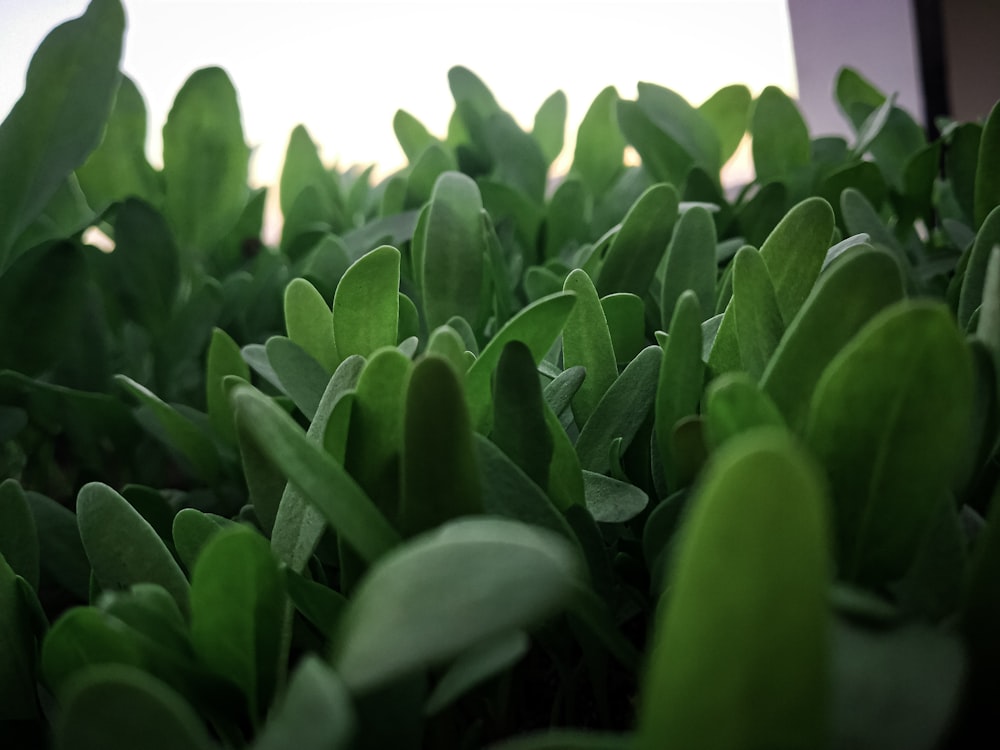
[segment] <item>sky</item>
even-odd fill
[[[453,105],[447,82],[447,69],[459,63],[476,72],[521,125],[529,128],[537,108],[552,91],[563,89],[568,99],[567,149],[558,164],[566,165],[576,127],[599,90],[613,84],[623,98],[634,98],[637,82],[646,81],[672,88],[696,105],[726,84],[742,82],[756,93],[770,83],[796,94],[794,55],[785,0],[658,0],[584,3],[577,0],[472,0],[447,2],[328,0],[124,0],[128,23],[122,67],[143,92],[149,113],[148,156],[154,165],[161,164],[160,132],[176,93],[193,70],[215,64],[227,70],[239,93],[246,139],[254,149],[250,181],[256,185],[276,185],[288,137],[297,123],[305,124],[328,165],[377,164],[377,174],[388,174],[406,162],[391,128],[395,110],[406,109],[435,133],[443,136]],[[87,0],[0,0],[0,118],[4,117],[23,90],[24,75],[34,49],[52,27],[83,12]]]

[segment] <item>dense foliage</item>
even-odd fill
[[[763,748],[968,748],[975,732],[1000,742],[993,717],[1000,691],[1000,504],[996,499],[1000,336],[1000,109],[983,124],[942,122],[937,140],[854,70],[841,70],[834,94],[855,136],[812,138],[794,102],[777,88],[726,87],[696,108],[668,89],[643,82],[634,101],[602,90],[579,126],[570,172],[556,181],[550,166],[563,148],[567,102],[560,91],[546,99],[526,133],[467,68],[448,73],[456,108],[444,139],[401,110],[392,124],[410,164],[374,185],[370,170],[327,168],[304,127],[292,132],[278,190],[284,225],[277,247],[260,242],[265,192],[247,187],[248,151],[232,81],[217,67],[194,72],[178,95],[163,131],[163,169],[145,160],[146,110],[138,88],[118,70],[125,22],[119,0],[93,0],[85,15],[54,30],[35,53],[23,96],[0,127],[0,648],[0,733],[4,747],[109,748],[606,748],[732,750]],[[749,134],[757,178],[734,196],[723,189],[719,170]],[[109,253],[82,240],[93,225],[115,242]]]

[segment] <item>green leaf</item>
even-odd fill
[[[704,364],[702,360],[702,333],[699,321],[701,314],[697,297],[693,291],[688,290],[682,293],[678,299],[672,315],[672,331],[664,341],[663,333],[657,333],[657,338],[663,350],[663,361],[659,371],[655,399],[654,425],[656,437],[668,487],[675,488],[679,479],[679,470],[673,454],[671,437],[675,426],[680,419],[696,413],[704,382]]]
[[[39,559],[39,539],[36,524],[22,486],[15,479],[6,479],[0,485],[0,554],[15,574],[23,578],[37,591],[39,587],[40,564]]]
[[[915,623],[897,628],[868,630],[849,624],[839,624],[835,631],[833,672],[832,719],[832,746],[872,750],[891,747],[924,750],[940,747],[952,724],[963,687],[966,657],[958,640],[950,633]]]
[[[135,196],[158,206],[162,201],[162,189],[159,176],[147,161],[145,153],[147,133],[147,114],[142,95],[132,80],[123,74],[117,90],[114,103],[101,143],[75,172],[89,205],[98,213],[113,202],[129,196]]]
[[[661,86],[649,83],[640,82],[637,86],[637,105],[655,127],[683,152],[683,158],[676,163],[674,175],[677,179],[668,181],[675,185],[681,185],[691,165],[697,165],[711,175],[717,175],[722,164],[719,160],[722,148],[713,128],[708,125],[698,109],[691,106],[680,94]]]
[[[507,633],[503,633],[472,648],[457,659],[439,679],[427,701],[424,709],[425,715],[432,716],[446,708],[468,691],[518,662],[529,649],[530,643],[528,636],[520,629]]]
[[[804,428],[811,398],[826,367],[841,349],[882,309],[902,299],[904,295],[902,278],[898,264],[889,253],[862,246],[839,261],[820,277],[810,296],[790,324],[760,380],[761,389],[768,394],[794,431],[799,432]]]
[[[54,243],[21,255],[0,278],[0,369],[12,369],[33,377],[59,364],[80,333],[79,321],[81,310],[87,307],[89,279],[84,255],[80,247],[68,241]]]
[[[402,493],[400,507],[400,524],[406,534],[411,535],[427,530],[458,516],[482,512],[481,491],[472,438],[473,433],[461,383],[447,360],[436,357],[424,357],[413,369],[406,395],[405,420],[402,461]]]
[[[446,147],[435,142],[427,146],[412,163],[409,173],[406,178],[406,191],[403,203],[403,208],[418,208],[424,205],[431,198],[436,180],[445,172],[458,170],[454,155]]]
[[[482,489],[482,513],[493,516],[500,516],[547,529],[563,535],[566,539],[575,540],[574,535],[563,516],[547,496],[541,485],[534,481],[497,446],[487,438],[477,434],[474,438],[474,447]]]
[[[563,289],[576,294],[577,301],[567,319],[562,334],[563,361],[566,368],[581,366],[586,369],[586,377],[573,399],[573,410],[578,426],[582,427],[588,420],[607,390],[618,377],[616,357],[607,321],[595,287],[587,273],[581,269],[574,269],[566,278]]]
[[[784,332],[784,326],[774,287],[761,253],[750,247],[745,247],[738,251],[733,263],[733,295],[731,303],[740,357],[743,367],[754,379],[759,379],[763,373]]]
[[[290,482],[285,488],[277,508],[273,510],[274,521],[271,537],[273,551],[276,557],[294,571],[301,572],[312,555],[327,526],[324,514],[306,499],[302,492]],[[319,444],[330,452],[327,433],[337,425],[333,415],[342,401],[345,409],[344,429],[349,425],[353,391],[365,362],[359,355],[345,360],[335,372],[328,384],[316,413],[307,431],[307,439]],[[344,457],[344,449],[334,456],[335,460],[342,462]],[[244,418],[242,429],[246,430],[249,439],[253,440]]]
[[[221,470],[217,450],[206,433],[197,425],[174,407],[163,401],[147,388],[124,375],[115,375],[114,380],[131,394],[149,414],[151,426],[155,427],[154,436],[179,456],[201,478],[212,484],[219,475]]]
[[[118,208],[114,221],[115,250],[106,257],[117,278],[117,287],[126,311],[132,318],[150,329],[160,330],[170,316],[177,296],[180,277],[179,255],[171,230],[162,214],[150,205],[135,198],[129,198]]]
[[[808,129],[794,101],[777,86],[767,86],[761,93],[754,104],[750,130],[752,137],[752,152],[757,181],[762,183],[774,180],[787,181],[798,169],[808,166],[810,159],[810,141]]]
[[[285,326],[288,338],[299,346],[331,374],[340,362],[334,340],[334,325],[332,313],[326,301],[314,285],[304,278],[294,278],[286,286],[284,294],[284,314]]]
[[[839,575],[847,580],[877,586],[902,575],[915,555],[939,501],[957,479],[962,466],[972,408],[973,373],[970,353],[946,307],[926,301],[904,301],[889,307],[872,319],[834,358],[816,385],[805,433],[807,443],[827,468],[835,507]]]
[[[742,371],[725,374],[713,380],[707,387],[705,397],[705,425],[706,437],[710,445],[716,448],[731,438],[759,427],[773,426],[778,427],[784,426],[785,422],[774,403],[758,386],[754,379]]]
[[[615,293],[601,298],[601,304],[611,338],[615,357],[618,363],[629,363],[647,344],[645,333],[645,303],[639,296],[628,293]]]
[[[524,342],[532,353],[535,363],[539,363],[559,336],[576,301],[576,295],[568,292],[560,292],[542,298],[522,309],[496,333],[466,373],[465,388],[469,411],[473,426],[478,432],[488,432],[491,412],[491,379],[505,345],[510,341],[517,340]]]
[[[120,79],[119,66],[125,22],[122,6],[118,0],[94,0],[82,16],[57,26],[40,44],[29,65],[23,93],[0,126],[0,174],[4,175],[0,195],[0,274],[13,262],[12,248],[18,237],[43,210],[73,170],[80,166],[101,141]]]
[[[839,70],[835,83],[835,97],[842,112],[857,130],[862,126],[868,112],[878,107],[885,101],[886,97],[867,80],[856,71],[848,67],[844,67]]]
[[[973,225],[975,214],[975,185],[978,168],[978,156],[983,128],[980,123],[965,123],[956,127],[945,140],[944,173],[967,224]]]
[[[5,555],[0,553],[0,721],[34,719],[38,714],[36,679],[36,648],[34,638],[31,632],[26,604],[18,585],[19,577],[5,559]]]
[[[704,207],[696,206],[681,214],[667,249],[661,294],[659,299],[663,329],[670,332],[672,314],[679,298],[687,290],[692,290],[696,296],[701,309],[701,321],[711,317],[714,309],[717,269],[716,256],[716,229],[712,216]]]
[[[191,576],[190,599],[191,641],[199,660],[220,677],[232,680],[241,688],[248,701],[250,716],[261,717],[266,714],[278,684],[283,666],[279,664],[280,644],[286,596],[283,577],[265,539],[257,533],[242,526],[236,526],[213,535],[199,554]]]
[[[698,107],[698,111],[702,117],[713,129],[720,145],[719,164],[725,164],[736,150],[745,135],[748,126],[752,96],[748,88],[743,84],[733,84],[720,89]]]
[[[408,386],[413,368],[411,360],[396,347],[386,347],[375,352],[368,361],[358,378],[351,413],[344,465],[365,492],[388,518],[395,519],[399,510],[401,463],[404,440],[405,411]]]
[[[25,494],[31,510],[38,535],[40,564],[40,586],[64,591],[77,601],[86,601],[88,597],[91,568],[81,541],[75,513],[49,497],[30,491]]]
[[[83,486],[79,492],[76,507],[80,537],[98,583],[104,588],[115,589],[127,588],[133,584],[147,582],[159,584],[173,596],[182,612],[188,612],[188,580],[164,543],[149,524],[122,496],[105,484],[92,482]]]
[[[575,447],[583,469],[603,474],[611,469],[609,456],[612,443],[621,437],[623,450],[629,445],[648,415],[654,403],[663,350],[658,346],[650,346],[643,350],[625,369],[605,394],[590,419],[581,431]]]
[[[549,200],[543,228],[544,234],[544,257],[548,259],[559,258],[562,253],[574,250],[585,243],[589,236],[588,192],[583,179],[570,173],[557,187]]]
[[[170,222],[187,263],[202,261],[216,245],[238,222],[249,195],[247,183],[250,150],[245,143],[236,91],[226,72],[220,68],[208,67],[197,71],[190,76],[177,94],[163,129],[163,173],[165,189],[165,214]]]
[[[404,110],[400,109],[395,112],[393,119],[393,129],[401,148],[409,161],[412,162],[431,145],[437,142],[436,138],[430,134],[424,125],[412,115]]]
[[[496,112],[486,120],[484,132],[494,164],[491,176],[499,182],[516,190],[533,201],[540,202],[544,199],[547,176],[547,162],[539,144],[528,134],[523,131],[511,115],[505,112]],[[501,218],[501,213],[491,210],[491,214]]]
[[[791,209],[768,236],[759,250],[773,282],[779,308],[785,325],[789,324],[809,294],[818,276],[830,244],[834,226],[834,215],[831,207],[823,198],[813,197],[801,202]]]
[[[292,400],[297,408],[310,420],[314,417],[330,376],[325,368],[301,347],[290,339],[282,336],[271,336],[265,345],[268,360],[284,391]]]
[[[990,254],[994,246],[1000,244],[1000,206],[993,209],[983,222],[976,236],[962,281],[957,314],[958,323],[964,329],[968,328],[974,313],[984,303],[983,293]]]
[[[418,276],[422,287],[424,311],[428,328],[432,329],[447,322],[453,316],[458,315],[470,321],[479,320],[486,259],[486,247],[481,222],[482,199],[478,188],[472,179],[461,173],[449,172],[442,175],[435,185],[427,216],[423,254]]]
[[[173,520],[172,527],[172,538],[180,560],[188,571],[192,571],[200,553],[209,540],[223,529],[230,526],[235,522],[220,516],[188,507],[178,511]]]
[[[489,116],[500,109],[492,93],[481,79],[469,69],[462,66],[454,66],[448,70],[449,87],[456,103],[467,103],[481,120],[485,120]]]
[[[317,656],[307,655],[299,664],[292,676],[283,699],[270,716],[266,725],[252,746],[253,750],[286,750],[291,747],[300,750],[346,750],[354,733],[355,716],[351,699],[340,677]]]
[[[674,187],[668,184],[657,184],[645,191],[629,210],[622,222],[622,227],[612,242],[596,280],[596,286],[601,296],[617,292],[630,292],[645,299],[649,292],[651,280],[666,250],[677,217],[678,195]]]
[[[550,166],[563,150],[567,109],[567,99],[564,91],[558,90],[545,99],[535,115],[531,134],[540,146],[546,162]]]
[[[823,747],[827,733],[830,621],[828,595],[830,576],[826,499],[818,466],[780,430],[765,429],[734,439],[717,452],[691,502],[673,564],[672,579],[659,614],[640,707],[637,748],[696,747],[711,750],[774,747]]]
[[[55,728],[54,747],[60,750],[111,750],[140,747],[156,750],[172,750],[183,747],[192,750],[210,750],[217,746],[209,736],[199,716],[187,702],[171,688],[137,668],[120,664],[94,665],[67,687]]]
[[[250,379],[249,367],[243,359],[239,346],[223,329],[215,328],[208,348],[205,381],[207,410],[210,423],[215,433],[232,445],[236,445],[236,434],[233,412],[223,382],[226,377],[237,377],[249,383]]]
[[[623,158],[626,142],[619,128],[617,120],[618,94],[614,86],[608,86],[601,91],[591,104],[581,122],[577,132],[573,161],[570,173],[579,177],[594,198],[604,195],[613,182],[624,169]]]
[[[491,439],[536,485],[546,488],[553,454],[553,441],[546,424],[541,384],[532,354],[524,343],[512,340],[504,347],[497,367],[494,388],[494,415]]]
[[[370,500],[337,462],[307,437],[289,416],[269,398],[250,386],[237,386],[231,393],[238,418],[257,446],[322,515],[330,526],[367,561],[373,561],[398,544],[398,535]],[[277,549],[279,560],[293,554],[297,547],[289,543],[307,530],[292,518],[290,531],[296,532]],[[275,534],[282,516],[283,510],[279,508]]]
[[[337,352],[340,359],[356,354],[367,357],[382,346],[394,346],[398,341],[399,305],[400,254],[395,247],[383,245],[364,255],[347,269],[337,288],[333,303],[333,329]]]
[[[357,587],[337,635],[333,653],[334,666],[352,692],[366,692],[425,667],[447,661],[510,630],[529,626],[558,611],[567,601],[581,574],[579,560],[568,542],[549,532],[504,519],[477,518],[450,522],[407,543],[375,565]]]
[[[585,501],[587,509],[595,521],[606,523],[624,523],[636,517],[647,507],[649,498],[641,489],[629,483],[589,471],[583,471],[585,494]]]

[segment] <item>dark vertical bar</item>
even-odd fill
[[[949,98],[942,9],[941,4],[944,0],[913,0],[913,5],[917,31],[921,75],[924,98],[924,113],[928,131],[931,137],[936,138],[939,134],[935,119],[941,116],[950,116],[951,109]]]

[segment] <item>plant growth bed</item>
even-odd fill
[[[182,87],[164,128],[162,170],[145,160],[145,108],[137,87],[118,70],[125,22],[119,0],[94,0],[84,15],[53,30],[35,53],[23,96],[0,127],[0,673],[0,740],[5,748],[431,748],[556,749],[959,748],[996,745],[1000,668],[1000,501],[996,500],[1000,327],[1000,109],[982,123],[940,122],[941,138],[929,139],[912,117],[850,68],[838,74],[834,94],[855,135],[812,138],[794,102],[777,88],[726,87],[696,108],[665,87],[640,83],[635,101],[602,90],[581,122],[568,175],[551,185],[551,165],[564,146],[566,98],[558,91],[542,103],[530,132],[521,128],[472,72],[457,66],[447,76],[456,107],[444,139],[401,110],[392,123],[409,165],[375,184],[369,170],[326,168],[305,128],[292,132],[278,190],[284,225],[276,247],[260,242],[265,190],[247,187],[248,158],[236,93],[224,70],[200,69]],[[723,192],[719,170],[748,134],[757,178],[733,197]],[[115,242],[109,253],[82,239],[95,225]]]

